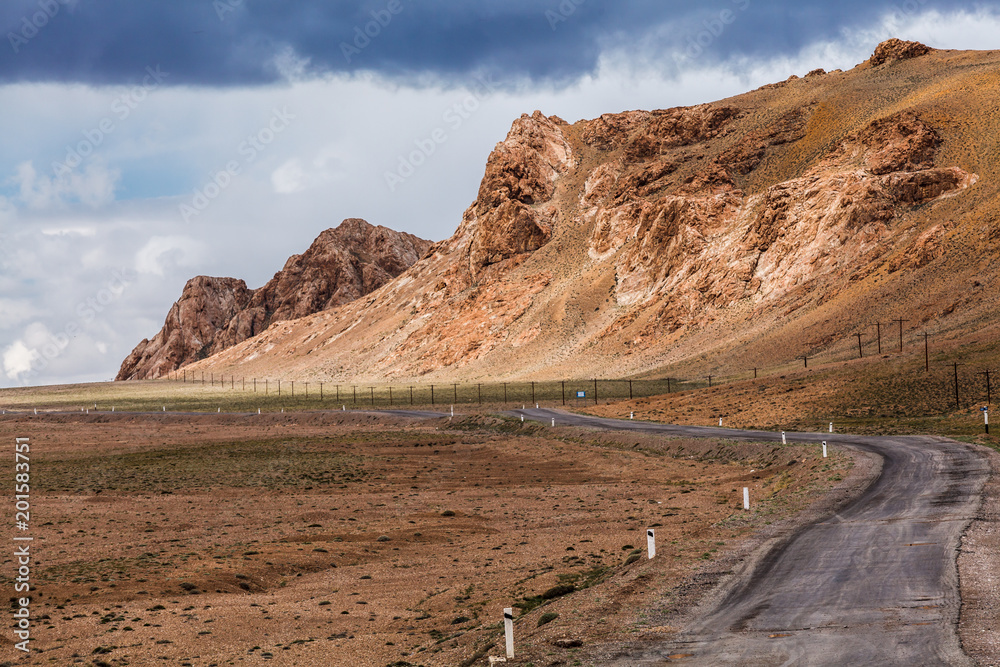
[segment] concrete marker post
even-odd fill
[[[551,424],[553,428],[555,425],[555,420],[553,416]]]
[[[719,419],[719,427],[722,427],[723,425],[723,419],[721,416]]]
[[[781,432],[782,444],[787,444],[786,435],[784,431]]]
[[[823,458],[827,458],[827,442],[823,440],[822,444]]]
[[[506,656],[508,658],[514,658],[513,616],[513,608],[504,608],[504,624],[505,628]]]
[[[633,411],[631,412],[630,413],[630,420],[634,420],[634,411]]]
[[[743,487],[743,502],[744,510],[749,510],[750,508],[749,491],[749,487]]]
[[[832,433],[833,431],[833,422],[830,422],[829,425],[829,432]]]
[[[648,559],[654,558],[656,554],[655,535],[655,531],[652,529],[647,529],[646,533],[647,539],[647,549]]]

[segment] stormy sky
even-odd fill
[[[0,386],[110,380],[136,343],[155,334],[187,279],[198,274],[236,276],[257,288],[323,230],[353,216],[437,241],[450,235],[476,193],[487,155],[518,115],[538,109],[572,121],[627,109],[660,108],[708,102],[819,67],[848,69],[868,58],[877,43],[893,35],[942,48],[994,49],[1000,40],[1000,4],[927,0],[820,3],[744,0],[610,2],[606,0],[380,0],[353,2],[226,0],[4,0],[0,13]]]

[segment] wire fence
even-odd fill
[[[857,404],[838,406],[844,413],[908,415],[929,415],[991,403],[992,384],[997,378],[996,371],[971,363],[960,363],[952,360],[974,358],[979,352],[960,349],[931,357],[929,344],[930,334],[920,333],[915,340],[908,334],[904,343],[903,332],[897,319],[889,331],[880,331],[874,341],[856,333],[849,341],[854,348],[842,346],[826,355],[799,356],[796,361],[777,366],[748,368],[726,374],[709,374],[694,378],[624,379],[580,379],[549,381],[461,383],[344,383],[246,377],[180,369],[163,379],[175,382],[230,389],[242,393],[247,400],[272,402],[276,400],[291,406],[396,408],[477,404],[487,406],[539,405],[576,407],[663,395],[816,368],[827,362],[844,363],[853,358],[888,359],[882,352],[900,352],[892,359],[910,366],[872,379],[857,381],[868,383]]]
[[[279,380],[210,373],[188,373],[182,370],[168,377],[170,381],[232,390],[268,398],[281,398],[297,404],[312,401],[321,404],[384,408],[471,404],[488,405],[532,405],[537,404],[574,406],[647,397],[708,386],[708,380],[683,380],[671,378],[649,380],[615,379],[474,383],[458,383],[354,384]]]

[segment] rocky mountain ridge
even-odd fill
[[[981,137],[997,136],[991,102],[1000,90],[1000,53],[935,51],[920,44],[889,40],[868,61],[848,72],[816,71],[716,103],[657,111],[626,111],[572,124],[538,112],[520,117],[490,155],[479,192],[452,238],[437,244],[407,272],[357,302],[282,324],[194,366],[250,375],[372,382],[396,379],[466,380],[662,374],[666,369],[782,363],[803,355],[851,349],[848,335],[894,318],[943,329],[992,315],[981,293],[968,290],[973,276],[997,274],[997,166]]]
[[[415,263],[431,245],[429,241],[383,227],[376,227],[360,219],[348,219],[336,228],[323,231],[303,254],[290,257],[283,268],[264,286],[256,290],[248,289],[244,281],[231,278],[195,277],[186,284],[180,298],[171,308],[161,331],[151,339],[143,340],[123,362],[116,380],[154,379],[240,343],[267,329],[272,323],[298,318],[353,301],[390,281]]]

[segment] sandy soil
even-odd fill
[[[414,423],[362,415],[316,414],[181,417],[75,416],[6,417],[0,420],[0,439],[32,438],[33,653],[16,664],[157,664],[434,665],[487,664],[486,656],[502,654],[501,609],[516,606],[517,664],[572,664],[588,646],[660,631],[707,589],[690,583],[697,571],[738,551],[748,535],[797,512],[843,478],[852,462],[845,454],[823,461],[814,448],[598,434],[488,418]],[[658,555],[650,561],[644,553],[646,527],[657,530]],[[13,559],[4,557],[2,584],[12,589]],[[754,509],[742,511],[739,490],[750,486]],[[10,634],[3,634],[3,655],[15,657]],[[558,615],[541,626],[543,614]]]

